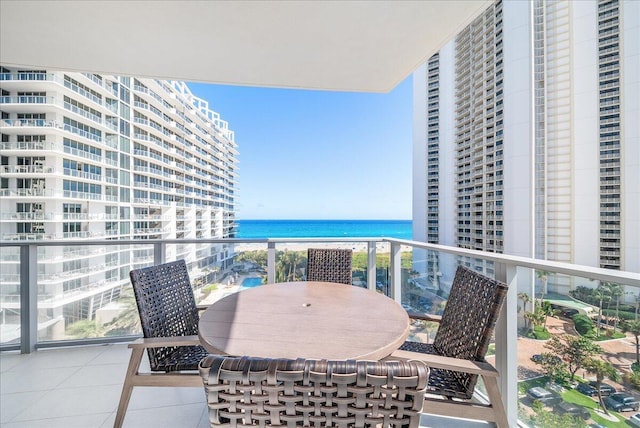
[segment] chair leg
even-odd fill
[[[144,348],[133,348],[128,367],[119,403],[114,424],[114,428],[121,428],[130,399],[134,385],[135,385],[134,378],[138,375],[139,369],[144,352]]]
[[[483,380],[491,406],[495,417],[495,421],[498,428],[509,428],[506,412],[497,382],[497,378],[495,377],[483,376]]]

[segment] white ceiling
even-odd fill
[[[350,91],[388,92],[493,2],[488,0],[360,1],[205,1],[147,1],[85,0],[59,1],[0,0],[0,63],[35,68],[57,69],[251,86],[265,86]]]

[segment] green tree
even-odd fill
[[[565,361],[571,376],[572,382],[575,378],[575,374],[579,369],[584,367],[586,360],[603,352],[602,348],[586,337],[580,336],[573,336],[564,334],[557,336],[553,336],[544,346]]]
[[[623,323],[623,330],[630,333],[634,335],[635,339],[636,355],[636,365],[640,366],[640,321],[636,320],[635,321],[631,321]]]
[[[600,387],[603,380],[607,377],[612,380],[617,381],[620,379],[620,375],[610,363],[600,358],[589,357],[584,362],[584,367],[587,372],[591,374],[595,374],[596,376],[598,400],[600,406],[607,415],[609,414],[601,394]]]
[[[540,367],[542,372],[549,377],[549,379],[558,383],[564,383],[570,377],[570,373],[568,371],[567,364],[559,357],[547,352],[543,352],[541,355],[541,360],[537,363]]]
[[[235,262],[245,262],[252,263],[262,268],[266,269],[267,265],[267,260],[268,254],[267,250],[257,250],[253,251],[245,251],[240,253],[235,256]]]

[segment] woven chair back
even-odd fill
[[[215,356],[211,355],[201,361],[199,369],[205,386],[211,427],[262,426],[294,427],[307,426],[357,427],[418,427],[428,376],[428,369],[422,362],[376,361],[345,361],[269,359],[260,358]]]
[[[489,278],[463,266],[459,266],[456,272],[449,297],[446,303],[441,322],[434,339],[433,346],[437,354],[445,356],[471,360],[483,361],[493,334],[495,325],[507,292],[507,286],[502,282]],[[459,372],[450,372],[466,390],[465,396],[471,397],[477,381],[477,376]],[[432,375],[431,384],[435,381]]]
[[[140,317],[144,338],[198,335],[198,313],[185,261],[179,260],[174,262],[133,270],[129,273]],[[151,370],[168,371],[172,368],[166,366],[167,359],[175,358],[177,347],[166,348],[148,348]]]
[[[307,281],[321,281],[347,284],[352,285],[352,250],[348,249],[319,249],[309,248],[308,253],[306,277]]]

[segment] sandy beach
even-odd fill
[[[283,243],[276,243],[276,251],[305,251],[309,248],[330,248],[351,249],[355,252],[366,252],[368,247],[368,242],[285,242]],[[267,244],[244,243],[242,244],[236,244],[234,247],[236,252],[263,250],[267,250]],[[390,244],[385,242],[376,242],[376,252],[382,253],[390,251]],[[411,251],[413,247],[409,246],[402,246],[400,251]]]

